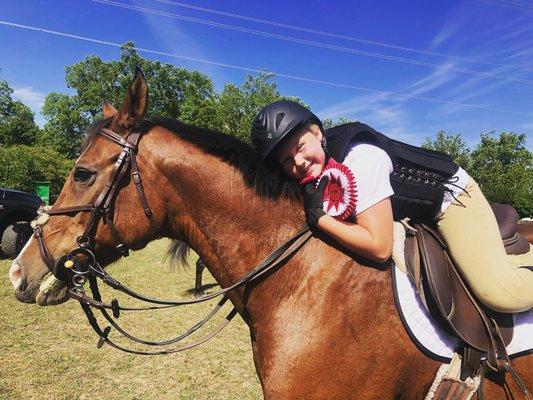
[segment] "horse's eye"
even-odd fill
[[[87,183],[91,178],[91,177],[95,175],[95,172],[88,170],[84,168],[79,167],[75,170],[74,174],[74,178],[75,182],[80,183]]]

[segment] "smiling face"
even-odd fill
[[[290,135],[281,145],[274,155],[275,161],[289,177],[301,181],[305,178],[307,180],[317,179],[322,172],[326,161],[326,156],[321,144],[323,135],[319,128],[316,124],[309,124]]]

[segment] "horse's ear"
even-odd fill
[[[125,126],[134,125],[140,123],[143,118],[146,111],[148,98],[148,86],[147,86],[144,74],[141,69],[137,66],[135,77],[131,83],[122,105],[117,115],[117,122]]]
[[[102,112],[104,119],[110,118],[116,115],[117,113],[118,112],[108,100],[104,98],[102,101]]]

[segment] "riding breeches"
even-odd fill
[[[449,248],[451,257],[462,272],[466,280],[480,301],[491,309],[501,312],[514,312],[525,311],[533,307],[533,270],[513,264],[506,254],[496,219],[490,206],[477,184],[471,176],[465,192],[461,193],[437,221],[438,228]],[[533,251],[521,258],[522,265],[533,266]]]

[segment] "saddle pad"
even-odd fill
[[[458,343],[457,339],[453,337],[433,323],[416,292],[415,288],[407,275],[394,265],[393,270],[393,289],[398,310],[402,321],[410,337],[418,348],[430,357],[448,361],[453,357],[454,348]],[[507,348],[509,356],[533,352],[533,309],[525,312],[513,315],[515,327],[513,337]]]

